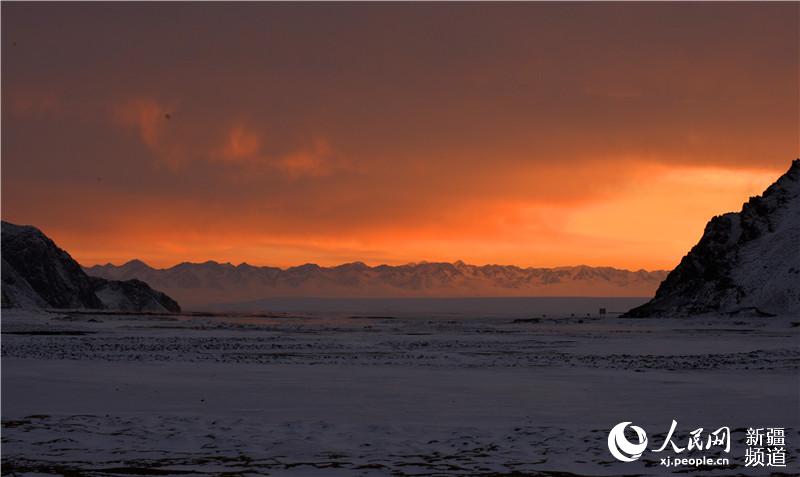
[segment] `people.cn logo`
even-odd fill
[[[625,429],[632,422],[622,422],[613,427],[609,433],[608,440],[609,451],[617,459],[624,462],[632,462],[638,459],[646,449],[648,442],[647,436],[644,430],[640,427],[632,425],[630,427],[637,435],[638,443],[631,443],[625,435]]]

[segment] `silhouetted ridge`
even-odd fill
[[[705,313],[743,313],[767,315],[800,313],[800,159],[795,159],[787,172],[759,196],[750,198],[739,213],[729,213],[712,218],[706,226],[703,236],[659,287],[653,300],[628,312],[625,316],[636,317],[677,315],[693,315]]]
[[[137,280],[121,281],[89,277],[75,260],[38,229],[31,226],[21,226],[2,221],[2,307],[42,307],[66,309],[107,309],[131,311],[180,311],[179,305],[167,295],[152,289],[146,283]],[[126,266],[137,269],[149,268],[140,261],[127,262]]]

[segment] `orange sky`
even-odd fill
[[[209,260],[283,266],[312,262],[328,265],[358,260],[371,264],[439,260],[543,266],[586,264],[635,268],[672,268],[700,236],[709,216],[734,210],[777,178],[798,154],[798,4],[510,4],[500,5],[140,4],[2,4],[2,215],[5,220],[37,225],[85,265],[140,258],[155,266]]]

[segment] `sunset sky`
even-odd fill
[[[672,268],[699,238],[710,216],[733,210],[774,181],[800,153],[798,105],[799,4],[253,4],[2,4],[2,218],[13,222],[36,225],[85,265],[141,259],[156,266],[204,260],[284,266],[313,262],[328,265],[359,260],[369,264],[459,260],[527,266],[604,265],[636,269]]]

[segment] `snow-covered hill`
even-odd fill
[[[37,228],[30,226],[21,226],[2,221],[2,306],[27,308],[106,309],[128,311],[180,311],[178,304],[168,296],[151,288],[145,283],[138,280],[117,281],[88,276],[77,262]]]
[[[273,297],[430,297],[533,296],[646,296],[651,294],[666,275],[665,271],[630,271],[605,267],[599,268],[584,266],[549,268],[525,268],[496,265],[475,266],[462,263],[417,263],[398,266],[382,265],[373,267],[357,262],[328,268],[310,264],[285,269],[213,262],[180,264],[166,269],[154,269],[137,259],[118,266],[110,264],[85,269],[90,275],[117,280],[137,278],[164,290],[187,306],[199,306],[216,303],[229,303]]]
[[[730,213],[715,217],[708,223],[701,239],[670,274],[657,291],[654,299],[646,304],[630,311],[628,316],[690,315],[708,313],[779,315],[800,315],[800,158],[792,162],[791,168],[761,195],[751,198],[738,213]]]

